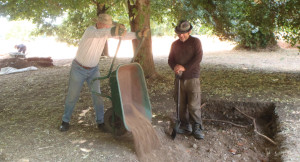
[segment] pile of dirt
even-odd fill
[[[53,59],[52,61],[51,57],[44,58],[40,57],[33,57],[29,58],[9,58],[0,60],[0,68],[9,67],[11,67],[19,69],[28,67],[32,66],[39,67],[49,67],[54,66],[53,63]]]

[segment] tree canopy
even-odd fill
[[[187,1],[181,0],[175,1],[174,6],[178,6],[173,11],[173,15],[180,19],[184,18],[192,20],[195,24],[199,24],[213,30],[213,33],[223,39],[229,40],[237,42],[239,47],[250,49],[264,48],[276,45],[276,39],[275,35],[276,33],[282,36],[285,40],[293,45],[299,42],[300,28],[299,24],[300,20],[300,1],[292,0],[230,0],[225,1],[221,0],[191,0]]]
[[[264,48],[277,44],[275,34],[281,35],[285,40],[293,45],[299,43],[300,28],[299,24],[300,20],[300,1],[294,0],[229,0],[225,1],[219,0],[156,0],[151,2],[150,10],[151,28],[153,33],[158,35],[173,34],[175,24],[181,19],[187,19],[192,21],[195,25],[195,29],[200,35],[209,31],[223,39],[231,40],[237,42],[240,47],[249,49]],[[38,1],[32,0],[0,0],[0,16],[9,16],[10,20],[28,19],[37,24],[38,30],[35,31],[36,34],[57,35],[60,40],[72,44],[77,44],[86,27],[93,23],[93,18],[101,11],[109,13],[116,19],[122,23],[129,25],[128,18],[128,3],[134,4],[137,0],[59,0],[55,1],[51,0],[42,0]],[[55,23],[56,20],[63,17],[64,21],[60,24]]]

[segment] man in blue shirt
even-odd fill
[[[18,44],[20,45],[15,45],[15,47],[18,51],[19,52],[25,54],[26,50],[26,46],[23,44]]]

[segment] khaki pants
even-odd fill
[[[199,78],[194,78],[192,79],[182,80],[181,78],[180,83],[180,103],[179,114],[181,122],[186,124],[191,122],[196,123],[202,125],[201,112],[200,108],[201,104],[201,95],[200,82]],[[176,104],[177,102],[178,90],[178,81],[179,80],[175,79],[175,90],[174,97]]]

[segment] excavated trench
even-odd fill
[[[250,152],[246,150],[254,150],[253,152],[258,154],[269,161],[281,161],[281,158],[278,153],[280,144],[280,142],[276,141],[276,135],[278,131],[278,121],[275,112],[276,104],[268,102],[267,103],[259,102],[236,102],[216,100],[210,100],[201,102],[206,104],[202,111],[202,116],[204,125],[206,130],[214,130],[233,131],[231,137],[234,144],[232,144],[235,149],[234,154],[244,154]],[[238,136],[234,137],[236,133]]]

